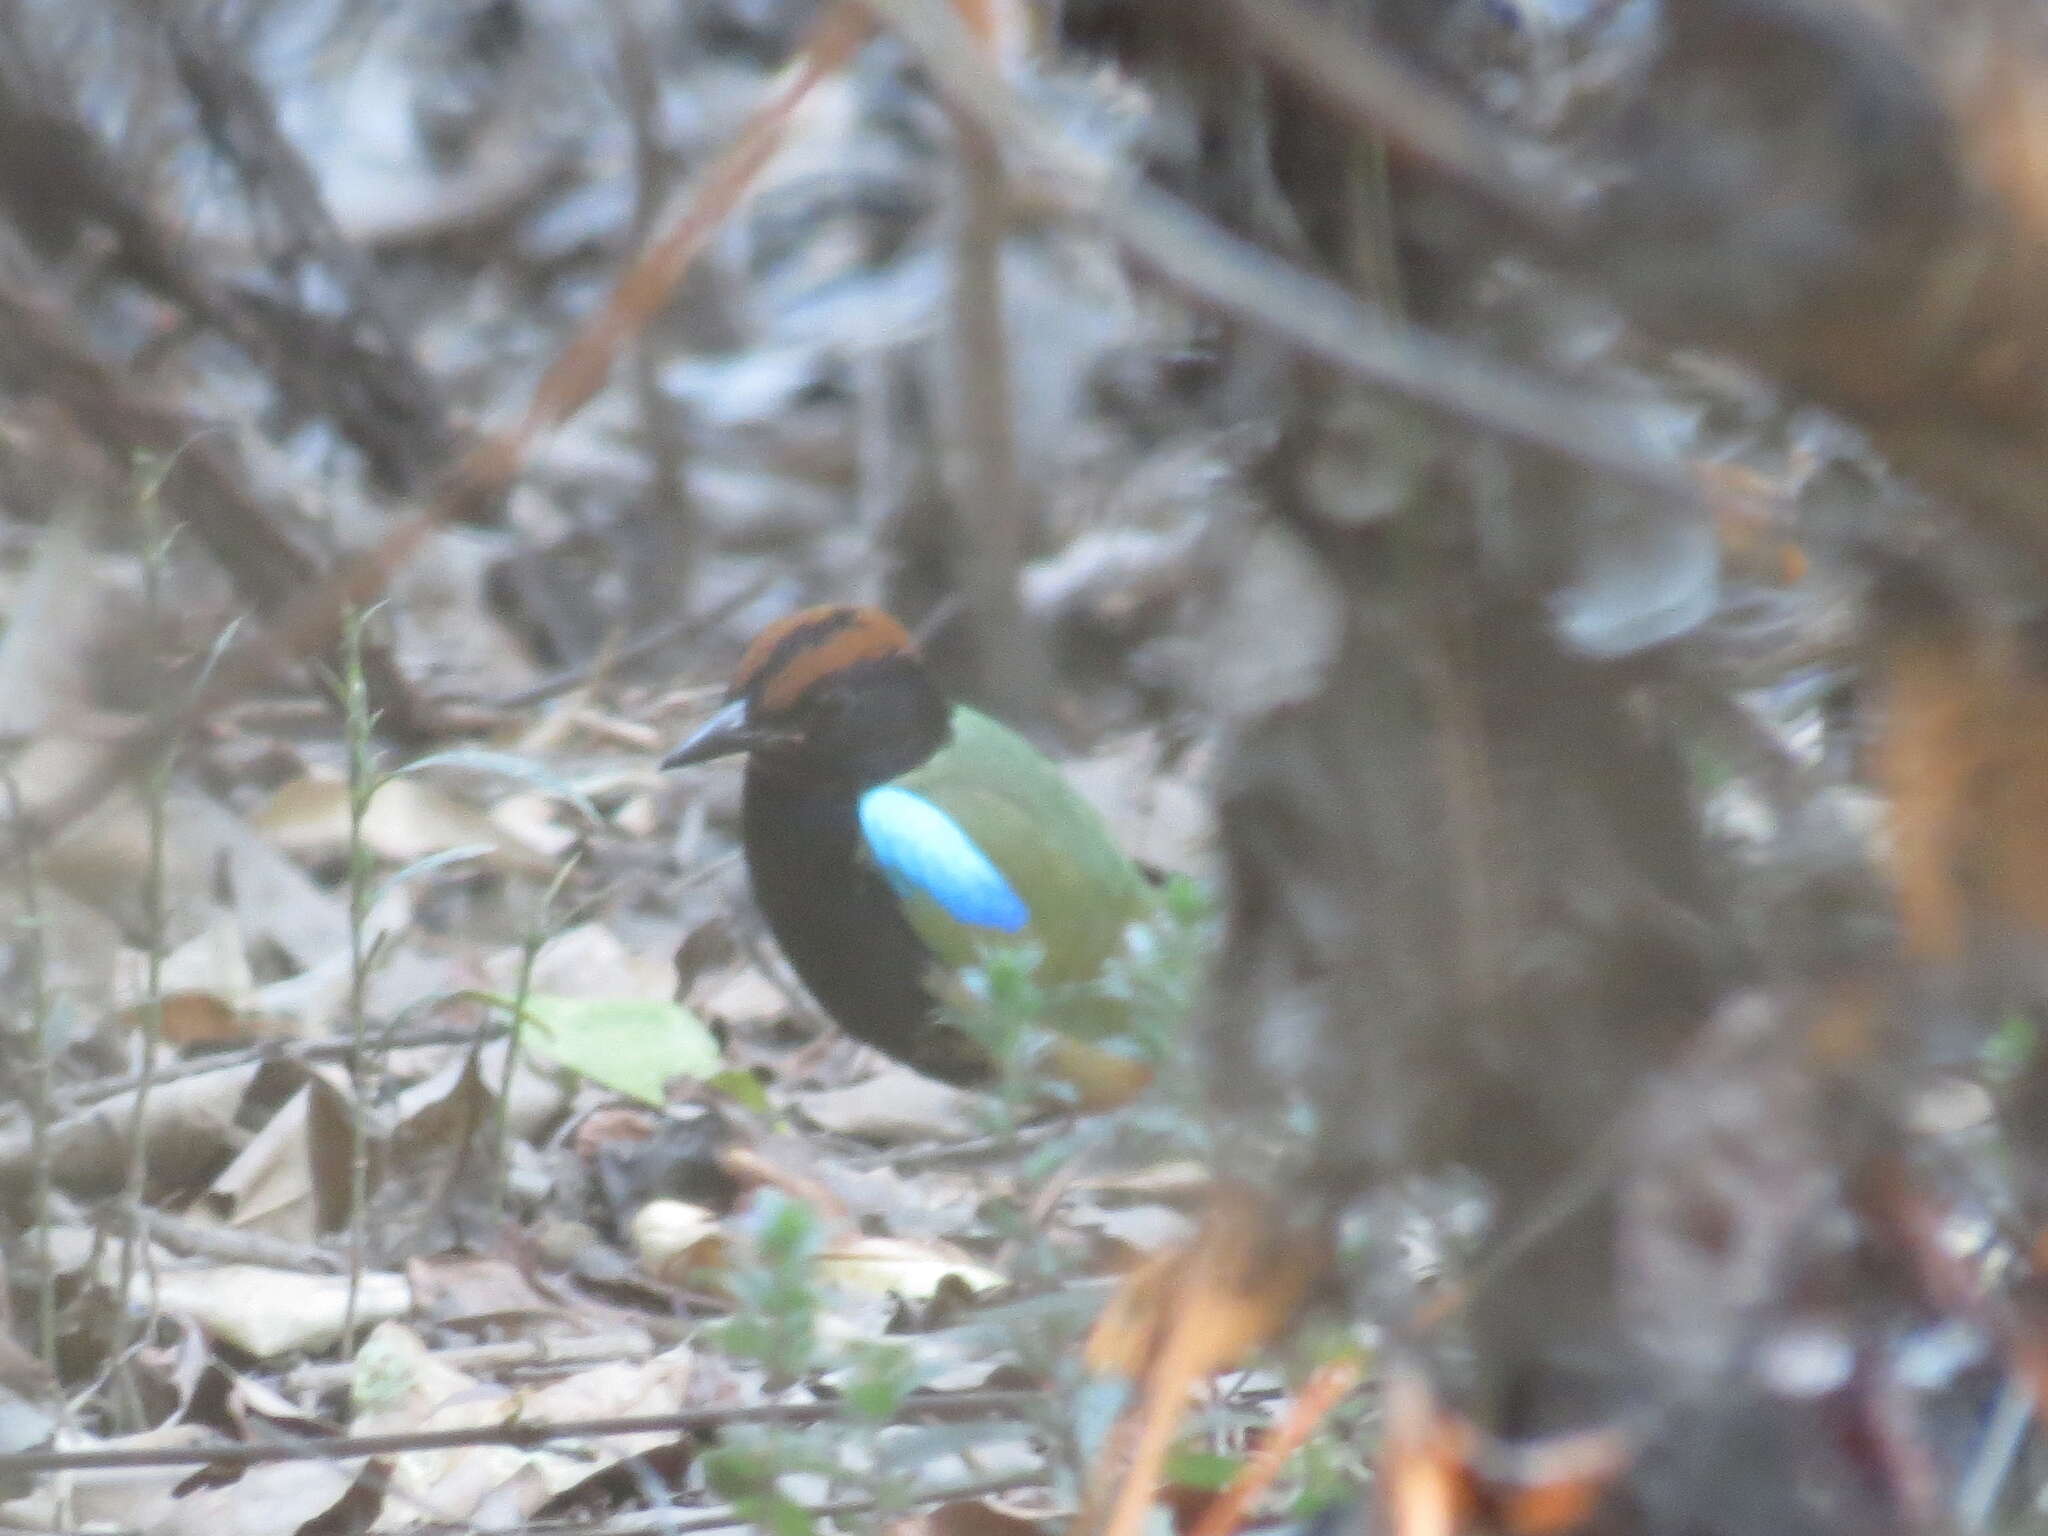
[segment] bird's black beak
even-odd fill
[[[772,740],[772,735],[754,730],[749,724],[747,701],[743,698],[727,703],[705,721],[662,760],[659,766],[665,770],[680,768],[751,750]]]

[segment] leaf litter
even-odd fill
[[[428,742],[375,732],[370,763],[351,765],[328,675],[285,675],[187,731],[159,786],[123,790],[30,863],[0,851],[0,964],[11,1088],[46,1056],[47,1105],[25,1089],[0,1108],[0,1191],[19,1214],[4,1243],[19,1371],[0,1356],[0,1449],[140,1452],[718,1411],[736,1422],[695,1440],[674,1429],[208,1468],[84,1467],[0,1485],[0,1520],[15,1528],[204,1533],[510,1526],[572,1510],[597,1518],[652,1503],[768,1521],[837,1502],[903,1531],[1008,1532],[1027,1520],[978,1483],[1038,1484],[1041,1513],[1073,1495],[1057,1398],[949,1418],[950,1395],[1072,1386],[1074,1354],[1109,1277],[1185,1239],[1194,1194],[1144,1182],[1187,1150],[1142,1122],[1033,1119],[833,1041],[765,943],[734,863],[734,783],[668,780],[652,768],[755,627],[805,599],[882,591],[890,510],[921,441],[876,446],[870,424],[936,377],[944,160],[901,79],[869,66],[831,80],[789,125],[782,158],[681,298],[651,407],[621,374],[553,436],[501,522],[434,531],[368,628],[444,724]],[[421,312],[420,349],[465,408],[514,400],[624,236],[549,178],[574,144],[583,188],[611,178],[627,149],[610,102],[545,88],[528,122],[504,90],[465,94],[491,50],[423,28],[405,47],[336,3],[337,37],[385,108],[299,141],[345,238],[394,255],[379,276]],[[1018,360],[1026,427],[1061,515],[1028,590],[1081,649],[1141,633],[1188,596],[1202,537],[1242,496],[1204,434],[1162,456],[1151,439],[1184,425],[1163,396],[1135,429],[1104,419],[1085,381],[1151,324],[1104,246],[1023,230],[1008,265],[1033,357]],[[230,601],[211,557],[182,535],[155,555],[109,514],[78,524],[33,498],[0,511],[7,791],[34,812],[88,772],[101,730],[185,689]],[[1205,752],[1145,719],[1140,690],[1103,666],[1082,669],[1076,777],[1137,855],[1172,871],[1209,868]],[[403,504],[319,412],[272,437],[280,386],[246,358],[213,378],[189,354],[140,367],[199,414],[249,399],[250,475],[318,478],[322,537],[366,538]],[[660,21],[680,81],[663,121],[701,148],[733,132],[796,35],[762,7],[733,7],[726,32]],[[258,27],[251,57],[291,121],[336,88],[321,59]],[[713,617],[631,666],[606,659],[660,619],[630,573],[658,571],[656,598]],[[262,270],[229,198],[193,196],[209,258]],[[534,7],[541,47],[599,78],[612,64],[588,30]],[[361,196],[366,160],[440,220],[394,233],[389,198]],[[476,176],[507,161],[528,167],[502,206],[470,202]],[[694,568],[656,555],[683,511],[695,526]],[[649,472],[659,433],[675,436],[682,489]],[[438,149],[392,125],[402,103],[439,128]],[[88,587],[124,595],[105,609],[57,598]],[[869,190],[851,204],[829,181],[853,172]],[[64,451],[107,452],[67,425]],[[146,339],[113,307],[107,334]],[[377,780],[358,808],[350,770]]]

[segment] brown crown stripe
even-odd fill
[[[758,680],[774,672],[798,652],[824,640],[859,621],[860,609],[850,605],[828,605],[806,608],[776,621],[761,631],[746,648],[738,664],[731,685],[732,697],[750,690]]]
[[[805,610],[777,622],[755,639],[741,660],[732,691],[749,693],[767,711],[787,710],[817,681],[859,662],[915,652],[910,636],[896,620],[876,609],[845,606],[829,606]]]

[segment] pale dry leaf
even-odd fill
[[[631,1220],[632,1246],[643,1270],[666,1285],[685,1286],[698,1282],[704,1272],[722,1270],[727,1262],[729,1244],[716,1214],[706,1207],[678,1200],[659,1199],[646,1202]]]
[[[653,839],[660,831],[663,819],[654,794],[638,793],[627,797],[612,814],[610,820],[617,832],[633,839]]]
[[[101,1468],[51,1474],[41,1478],[32,1494],[10,1501],[0,1501],[0,1526],[23,1531],[96,1530],[146,1530],[171,1512],[173,1491],[191,1474],[189,1466],[143,1468]],[[214,1439],[216,1432],[202,1425],[176,1423],[129,1436],[101,1439],[72,1430],[60,1430],[52,1441],[52,1449],[72,1451],[182,1449]]]
[[[356,1351],[350,1393],[355,1412],[349,1428],[356,1436],[418,1430],[437,1418],[459,1417],[473,1426],[501,1421],[498,1409],[510,1390],[486,1383],[452,1365],[430,1349],[415,1330],[398,1321],[384,1321],[373,1328]]]
[[[509,1391],[476,1380],[436,1357],[410,1329],[389,1323],[374,1330],[359,1352],[353,1397],[359,1408],[350,1430],[357,1434],[477,1427],[515,1421],[533,1424],[678,1411],[689,1384],[691,1356],[680,1348],[639,1363],[608,1362],[538,1388]],[[554,1442],[543,1448],[479,1445],[410,1452],[393,1458],[392,1491],[376,1528],[401,1529],[433,1521],[465,1521],[486,1505],[512,1502],[526,1516],[549,1496],[577,1484],[607,1464],[655,1447],[673,1437],[657,1434],[605,1438],[602,1442]]]
[[[419,1314],[441,1326],[504,1322],[559,1315],[562,1309],[540,1293],[518,1267],[504,1259],[482,1255],[450,1253],[413,1258],[405,1264]]]
[[[529,992],[590,999],[641,999],[666,1003],[674,997],[674,976],[665,957],[635,952],[607,925],[593,920],[549,936],[536,955],[529,985]],[[490,956],[484,963],[486,986],[508,997],[516,988],[524,959],[520,948],[513,945]]]
[[[211,1167],[244,1136],[235,1123],[243,1101],[262,1068],[260,1063],[246,1063],[156,1084],[149,1095],[142,1131],[152,1177],[171,1185],[190,1179]],[[83,1195],[107,1194],[121,1185],[127,1170],[131,1135],[137,1119],[138,1093],[134,1089],[111,1097],[60,1121],[52,1130],[49,1157],[61,1188]],[[37,1147],[25,1117],[0,1119],[0,1187],[26,1179]]]
[[[214,908],[203,929],[162,957],[157,978],[162,992],[194,991],[210,993],[236,1007],[245,1002],[253,991],[253,974],[247,958],[239,925],[231,913]],[[131,950],[121,955],[116,977],[116,1001],[126,1007],[144,1000],[148,994],[149,954]]]
[[[1207,754],[1191,753],[1170,773],[1163,766],[1163,748],[1156,731],[1130,732],[1104,743],[1093,755],[1063,764],[1066,777],[1108,823],[1118,844],[1132,857],[1160,870],[1212,880],[1218,873],[1214,808],[1206,788]]]
[[[489,849],[494,860],[533,873],[551,872],[555,861],[538,855],[501,830],[487,814],[417,776],[389,776],[376,786],[361,817],[360,835],[364,845],[386,863],[400,866],[470,848]],[[350,789],[344,778],[326,773],[311,773],[278,787],[253,817],[254,824],[281,850],[309,864],[331,863],[345,858],[350,838]]]
[[[348,947],[348,918],[343,900],[316,884],[299,865],[276,849],[242,817],[219,802],[193,791],[171,797],[171,832],[209,881],[225,880],[247,944],[271,943],[299,967],[307,967]]]
[[[324,1348],[338,1341],[347,1314],[349,1281],[345,1275],[314,1275],[245,1264],[163,1269],[152,1275],[133,1276],[129,1296],[130,1310],[140,1314],[161,1311],[190,1317],[218,1338],[259,1359]],[[372,1270],[361,1275],[354,1315],[359,1324],[405,1316],[412,1306],[411,1288],[402,1275]]]
[[[558,798],[538,793],[519,793],[504,797],[493,804],[487,814],[497,831],[537,859],[554,864],[565,858],[578,841],[580,831],[567,820],[568,813]]]
[[[200,929],[217,909],[216,892],[225,888],[248,942],[271,941],[298,965],[309,965],[347,945],[348,929],[345,908],[229,810],[207,796],[181,784],[164,798],[163,909],[168,917],[167,943],[178,946]],[[143,907],[152,838],[149,812],[132,792],[115,794],[54,844],[44,861],[48,878],[135,932],[147,929]],[[98,755],[72,744],[52,746],[46,737],[15,761],[25,805],[32,810],[48,805],[77,781]]]
[[[307,1461],[250,1468],[232,1484],[198,1489],[174,1500],[161,1520],[147,1528],[147,1536],[279,1536],[300,1531],[341,1504],[355,1486],[354,1468],[346,1463]]]
[[[831,1240],[817,1255],[816,1266],[820,1279],[856,1292],[897,1297],[912,1301],[930,1300],[951,1280],[977,1295],[1000,1288],[1008,1282],[1006,1276],[965,1256],[946,1244],[893,1237],[850,1235]]]
[[[791,1104],[821,1128],[837,1134],[884,1142],[896,1142],[973,1137],[983,1130],[981,1106],[976,1096],[891,1063],[861,1082],[846,1087],[791,1094]]]
[[[741,1030],[772,1024],[788,1016],[791,1009],[786,994],[755,965],[740,961],[701,974],[692,982],[688,995],[688,1005],[699,1015]]]
[[[365,1015],[372,1019],[394,1019],[475,986],[476,968],[458,954],[429,947],[416,930],[402,943],[384,938],[378,963],[369,974],[364,1001]],[[321,1036],[347,1030],[352,981],[350,955],[343,948],[303,972],[259,988],[255,1007],[268,1020],[288,1019],[301,1036]],[[374,905],[364,925],[366,943],[405,932],[415,909],[406,886],[389,888]]]
[[[1197,1223],[1185,1213],[1166,1205],[1105,1206],[1088,1205],[1063,1211],[1062,1218],[1069,1226],[1098,1233],[1136,1257],[1146,1257],[1190,1241]]]
[[[251,824],[281,851],[306,863],[325,863],[345,856],[350,834],[350,800],[347,782],[337,774],[309,773],[278,786],[252,815]]]
[[[73,720],[91,701],[90,652],[110,610],[104,602],[95,600],[96,573],[79,518],[67,516],[53,521],[43,533],[26,577],[14,594],[0,642],[0,740],[20,740],[34,736],[55,722]]]
[[[346,1177],[351,1145],[347,1092],[342,1080],[316,1071],[247,1143],[201,1198],[198,1209],[232,1228],[296,1242],[310,1242],[337,1223],[346,1209]],[[322,1193],[323,1181],[341,1185]]]
[[[122,929],[110,916],[47,881],[34,891],[44,984],[51,994],[76,1001],[82,1011],[98,1017],[112,1002],[112,983],[123,946]],[[11,876],[0,880],[0,926],[14,932],[26,917],[25,904],[30,894]]]

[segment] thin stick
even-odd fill
[[[557,1367],[564,1370],[605,1361],[645,1357],[649,1346],[649,1333],[635,1329],[567,1338],[537,1338],[454,1347],[430,1352],[430,1358],[445,1366],[470,1373]],[[291,1397],[351,1386],[357,1370],[352,1362],[324,1362],[297,1366],[274,1380],[279,1389]]]
[[[155,1075],[158,1086],[192,1077],[227,1071],[262,1062],[303,1062],[347,1059],[354,1047],[348,1039],[335,1038],[266,1043],[170,1064]],[[385,1049],[392,1050],[421,1046],[469,1046],[507,1031],[508,1026],[488,1022],[472,1027],[447,1027],[388,1033],[382,1038]],[[134,1076],[92,1082],[57,1096],[68,1112],[60,1127],[71,1123],[80,1112],[135,1090],[140,1079]]]
[[[50,1045],[50,999],[47,964],[47,936],[44,930],[38,866],[33,842],[25,835],[19,786],[11,772],[4,776],[19,877],[21,946],[28,991],[28,1021],[32,1036],[32,1095],[28,1106],[32,1173],[30,1216],[38,1241],[36,1332],[39,1358],[54,1372],[57,1367],[57,1321],[56,1272],[52,1254],[53,1168],[48,1149],[52,1130],[54,1065]]]
[[[123,1309],[132,1308],[131,1291],[138,1257],[148,1261],[149,1251],[143,1217],[148,1182],[148,1107],[160,1063],[164,1018],[163,969],[167,945],[166,872],[168,819],[166,809],[176,749],[176,737],[166,742],[149,775],[146,788],[147,850],[142,893],[143,919],[148,941],[145,1003],[141,1011],[142,1057],[128,1130],[127,1166],[123,1184],[126,1213],[116,1294]],[[143,597],[146,622],[157,629],[165,620],[161,585],[169,546],[158,503],[162,471],[141,483],[136,503],[144,542]],[[120,1328],[112,1355],[118,1358],[131,1342],[146,1339],[154,1318],[155,1296],[152,1282],[150,1311],[137,1321],[133,1337]]]
[[[1357,31],[1292,0],[1226,0],[1239,28],[1263,56],[1336,110],[1380,130],[1412,154],[1472,186],[1535,228],[1565,234],[1585,196],[1585,179],[1570,174],[1561,156],[1546,145],[1514,136],[1358,35]]]
[[[374,726],[362,664],[363,629],[368,615],[357,609],[345,619],[341,688],[347,738],[347,791],[348,795],[347,898],[349,981],[346,999],[347,1037],[352,1044],[347,1063],[350,1077],[350,1201],[347,1252],[347,1288],[339,1346],[345,1357],[351,1353],[362,1276],[367,1266],[369,1245],[370,1117],[375,1113],[381,1079],[381,1051],[372,1058],[368,1037],[368,989],[377,945],[366,939],[376,861],[362,831],[370,802],[382,782],[374,760]]]
[[[780,1404],[565,1421],[549,1424],[513,1423],[379,1435],[218,1444],[213,1446],[169,1446],[67,1451],[33,1451],[0,1456],[0,1478],[49,1472],[188,1466],[242,1466],[316,1460],[332,1461],[474,1445],[504,1445],[529,1449],[560,1440],[661,1433],[679,1435],[740,1425],[820,1423],[859,1417],[842,1402]],[[906,1416],[947,1417],[1024,1411],[1043,1404],[1045,1394],[1034,1391],[982,1391],[909,1399],[901,1409]]]
[[[523,1046],[525,1026],[534,973],[540,951],[553,935],[547,930],[557,898],[580,858],[573,852],[563,860],[547,888],[522,939],[519,968],[511,1001],[509,1030],[504,1063],[491,1113],[491,1143],[496,1161],[492,1191],[493,1226],[502,1226],[507,1209],[513,1161],[509,1108]]]
[[[949,324],[946,329],[950,382],[950,532],[973,631],[976,672],[993,705],[1008,718],[1024,722],[1043,721],[1052,687],[1051,667],[1021,605],[1018,575],[1032,544],[1038,515],[1033,497],[1018,469],[1010,347],[1003,302],[1002,256],[1011,213],[1000,142],[976,118],[956,108],[952,113],[956,156]]]

